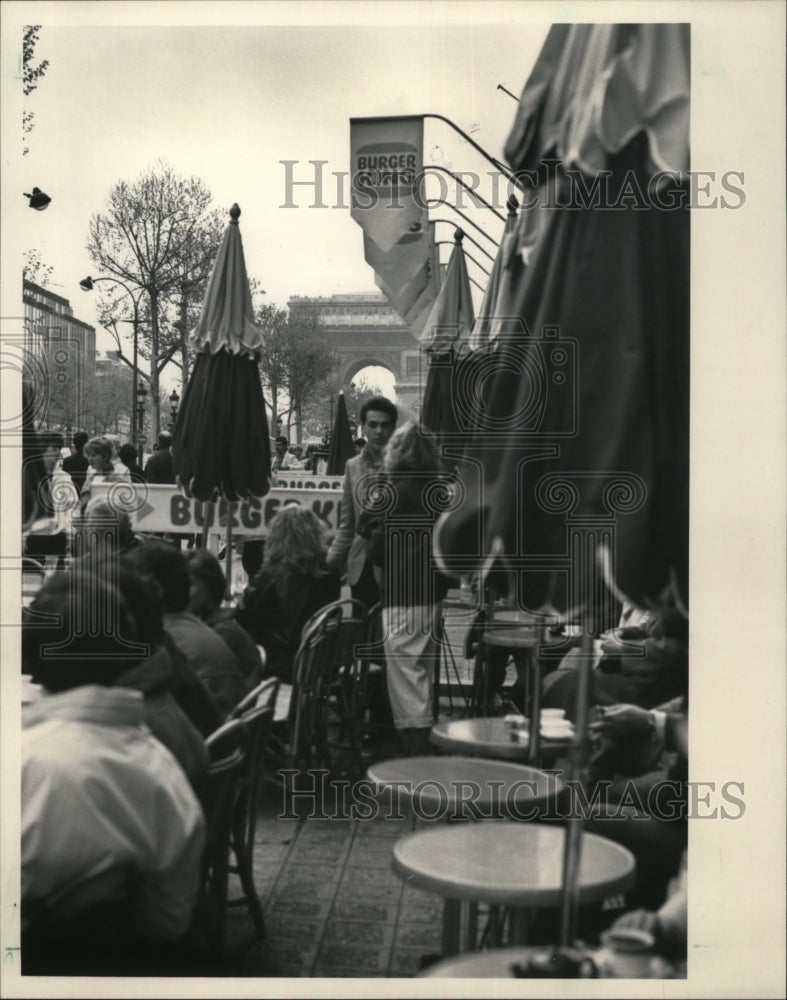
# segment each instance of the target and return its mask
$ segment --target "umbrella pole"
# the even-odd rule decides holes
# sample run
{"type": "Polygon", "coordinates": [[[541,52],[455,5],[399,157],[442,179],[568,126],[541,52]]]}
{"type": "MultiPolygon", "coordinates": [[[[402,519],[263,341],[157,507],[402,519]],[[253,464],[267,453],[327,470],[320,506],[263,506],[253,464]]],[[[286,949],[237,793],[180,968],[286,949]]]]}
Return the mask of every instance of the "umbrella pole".
{"type": "Polygon", "coordinates": [[[225,589],[225,599],[230,600],[232,596],[232,581],[231,577],[232,563],[232,517],[234,504],[227,502],[227,519],[225,543],[225,576],[226,580],[225,589]]]}
{"type": "Polygon", "coordinates": [[[201,546],[204,550],[208,548],[208,541],[209,527],[212,522],[214,511],[214,505],[211,501],[204,505],[204,518],[202,530],[202,535],[201,546]]]}
{"type": "MultiPolygon", "coordinates": [[[[581,840],[585,818],[572,807],[567,820],[564,848],[560,933],[560,948],[573,948],[576,940],[579,896],[579,871],[581,860],[581,840]]],[[[571,753],[569,789],[574,788],[584,777],[587,759],[589,699],[593,650],[593,634],[585,633],[582,638],[578,676],[575,738],[571,753]]],[[[573,800],[576,805],[576,796],[571,796],[573,800]]]]}

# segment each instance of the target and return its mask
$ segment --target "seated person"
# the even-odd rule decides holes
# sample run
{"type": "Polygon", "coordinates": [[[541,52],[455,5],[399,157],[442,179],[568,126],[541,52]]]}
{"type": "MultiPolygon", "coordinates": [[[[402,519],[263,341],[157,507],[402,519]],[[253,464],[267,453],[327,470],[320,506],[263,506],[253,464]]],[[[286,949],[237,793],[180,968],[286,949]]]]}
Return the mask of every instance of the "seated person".
{"type": "Polygon", "coordinates": [[[249,690],[259,683],[262,673],[262,661],[259,650],[251,636],[235,619],[235,608],[222,608],[226,584],[225,576],[217,557],[205,549],[194,549],[187,554],[186,559],[191,581],[189,611],[210,626],[223,640],[235,654],[249,690]]]}
{"type": "MultiPolygon", "coordinates": [[[[592,676],[591,705],[612,705],[624,703],[650,709],[681,694],[685,689],[688,664],[688,623],[682,615],[672,608],[650,618],[646,625],[626,626],[615,630],[602,641],[602,657],[592,676]]],[[[577,671],[560,669],[551,675],[552,683],[544,687],[543,704],[544,708],[562,708],[571,719],[575,715],[577,671]]]]}
{"type": "Polygon", "coordinates": [[[58,573],[44,583],[22,628],[23,668],[37,677],[46,694],[24,708],[22,744],[21,858],[22,969],[25,974],[132,974],[152,952],[155,939],[179,939],[188,929],[198,894],[205,827],[201,807],[175,757],[147,730],[142,692],[117,686],[119,676],[133,667],[145,650],[136,621],[121,593],[88,572],[58,573]],[[89,609],[94,628],[84,628],[89,609]]]}
{"type": "MultiPolygon", "coordinates": [[[[189,719],[176,700],[178,681],[174,657],[164,642],[163,613],[163,600],[160,589],[154,579],[134,572],[125,560],[121,560],[118,567],[118,585],[136,620],[141,641],[148,645],[148,656],[119,675],[116,685],[141,691],[145,699],[145,721],[152,733],[171,752],[198,793],[208,765],[208,753],[201,731],[189,719]]],[[[218,725],[218,716],[214,714],[209,732],[218,725]]],[[[203,689],[203,698],[210,702],[210,695],[203,689]]],[[[199,680],[194,676],[193,683],[201,686],[199,680]]]]}
{"type": "Polygon", "coordinates": [[[76,527],[81,539],[77,546],[78,554],[94,558],[101,555],[105,557],[115,552],[120,556],[126,555],[136,547],[151,538],[146,535],[137,535],[132,527],[129,515],[125,510],[120,509],[102,497],[96,497],[88,501],[81,521],[76,527]]]}
{"type": "Polygon", "coordinates": [[[158,539],[153,539],[129,552],[128,558],[133,569],[152,576],[157,582],[162,592],[164,601],[164,629],[214,700],[221,719],[225,718],[247,692],[247,687],[234,653],[212,629],[188,610],[190,590],[190,579],[184,555],[171,544],[158,539]]]}
{"type": "MultiPolygon", "coordinates": [[[[98,574],[110,582],[115,581],[117,572],[134,575],[145,579],[161,600],[161,590],[156,580],[125,562],[125,556],[151,540],[151,536],[138,534],[132,530],[128,514],[124,511],[117,512],[112,505],[100,498],[95,498],[89,502],[84,516],[77,529],[75,549],[78,556],[75,565],[98,574]]],[[[171,695],[194,727],[205,737],[214,731],[222,720],[215,702],[186,659],[165,631],[153,643],[157,648],[151,652],[151,665],[143,669],[146,684],[152,680],[149,671],[163,670],[171,682],[171,695]]]]}
{"type": "Polygon", "coordinates": [[[292,671],[303,627],[316,611],[339,598],[341,587],[338,572],[326,566],[325,527],[310,508],[291,504],[279,511],[270,524],[262,569],[244,593],[242,604],[237,613],[238,622],[266,652],[265,676],[275,675],[286,683],[293,684],[292,671]]]}
{"type": "Polygon", "coordinates": [[[688,773],[687,699],[685,694],[651,711],[634,705],[615,705],[598,709],[590,730],[597,743],[589,766],[593,791],[601,791],[601,798],[591,814],[586,829],[616,841],[631,850],[637,861],[638,882],[628,899],[635,906],[656,909],[663,902],[668,881],[676,875],[687,843],[686,782],[688,773]]]}

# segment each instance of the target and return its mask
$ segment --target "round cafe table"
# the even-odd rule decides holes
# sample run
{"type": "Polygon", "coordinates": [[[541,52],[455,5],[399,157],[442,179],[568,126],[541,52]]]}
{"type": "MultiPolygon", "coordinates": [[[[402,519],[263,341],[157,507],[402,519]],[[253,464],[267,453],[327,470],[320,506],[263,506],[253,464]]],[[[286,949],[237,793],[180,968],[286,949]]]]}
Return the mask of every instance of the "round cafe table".
{"type": "Polygon", "coordinates": [[[526,967],[531,959],[549,952],[546,946],[538,947],[521,947],[490,949],[482,952],[461,955],[433,964],[417,974],[420,978],[464,978],[505,979],[517,978],[516,971],[517,967],[526,967]]]}
{"type": "MultiPolygon", "coordinates": [[[[418,977],[428,978],[495,979],[529,978],[526,974],[530,961],[535,958],[542,964],[549,960],[552,950],[548,946],[499,948],[453,957],[437,963],[418,973],[418,977]]],[[[575,963],[584,963],[586,971],[589,966],[596,973],[588,978],[614,979],[686,979],[686,961],[670,961],[653,951],[637,953],[610,953],[609,948],[599,948],[571,949],[571,956],[575,963]]],[[[558,973],[553,981],[562,978],[558,973]]]]}
{"type": "MultiPolygon", "coordinates": [[[[524,762],[530,760],[530,740],[528,731],[520,731],[512,740],[512,729],[500,717],[445,720],[432,727],[430,741],[444,751],[494,759],[524,762]]],[[[553,759],[566,752],[571,746],[571,739],[548,739],[540,737],[540,752],[542,759],[553,759]]]]}
{"type": "Polygon", "coordinates": [[[521,820],[535,819],[541,810],[563,790],[564,783],[557,775],[519,764],[458,755],[399,758],[375,763],[368,768],[367,776],[380,793],[386,792],[409,807],[415,817],[429,820],[451,818],[492,819],[505,817],[521,820]]]}
{"type": "MultiPolygon", "coordinates": [[[[411,886],[441,895],[444,900],[443,953],[446,957],[475,947],[478,903],[511,908],[512,936],[518,944],[524,943],[531,908],[558,907],[561,901],[565,829],[557,824],[498,822],[441,825],[405,836],[394,845],[392,865],[394,871],[411,886]],[[470,903],[465,950],[461,948],[462,903],[470,903]]],[[[600,901],[630,888],[635,882],[635,859],[627,849],[605,838],[589,833],[582,833],[578,894],[580,904],[600,901]]]]}

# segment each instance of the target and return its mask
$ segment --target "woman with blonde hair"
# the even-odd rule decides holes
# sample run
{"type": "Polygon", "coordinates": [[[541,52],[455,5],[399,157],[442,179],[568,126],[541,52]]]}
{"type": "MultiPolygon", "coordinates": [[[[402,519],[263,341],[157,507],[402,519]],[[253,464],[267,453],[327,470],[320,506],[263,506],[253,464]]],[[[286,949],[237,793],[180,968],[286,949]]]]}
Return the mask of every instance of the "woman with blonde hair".
{"type": "Polygon", "coordinates": [[[94,437],[85,444],[83,454],[89,465],[84,484],[81,493],[81,504],[83,511],[91,497],[92,487],[103,483],[123,481],[130,481],[129,473],[125,466],[119,465],[116,469],[113,459],[113,448],[111,442],[103,437],[94,437]]]}
{"type": "Polygon", "coordinates": [[[433,721],[431,708],[433,675],[440,662],[440,651],[435,628],[437,606],[447,592],[448,580],[435,572],[432,557],[432,533],[434,521],[447,495],[448,482],[434,435],[408,422],[394,432],[384,451],[384,477],[381,494],[384,499],[385,517],[364,514],[358,531],[371,534],[371,559],[380,569],[387,684],[396,727],[407,755],[423,754],[429,751],[429,734],[433,721]]]}
{"type": "Polygon", "coordinates": [[[292,670],[303,626],[316,611],[340,597],[340,579],[338,573],[326,565],[326,527],[310,508],[294,504],[280,510],[270,524],[266,542],[265,559],[261,570],[244,594],[243,602],[236,615],[236,620],[266,651],[265,675],[275,675],[287,683],[292,683],[292,670]]]}

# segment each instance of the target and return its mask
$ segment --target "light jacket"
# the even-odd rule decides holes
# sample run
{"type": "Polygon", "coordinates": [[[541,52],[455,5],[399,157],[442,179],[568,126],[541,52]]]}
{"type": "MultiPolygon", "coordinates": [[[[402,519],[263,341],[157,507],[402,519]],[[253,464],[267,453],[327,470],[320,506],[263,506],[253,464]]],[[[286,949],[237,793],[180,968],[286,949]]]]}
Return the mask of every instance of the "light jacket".
{"type": "Polygon", "coordinates": [[[175,757],[144,726],[144,695],[135,690],[88,685],[57,694],[46,695],[24,708],[22,742],[21,881],[23,922],[44,912],[66,919],[98,903],[128,897],[139,930],[151,937],[174,938],[187,930],[198,893],[205,824],[200,805],[175,757]]]}
{"type": "Polygon", "coordinates": [[[369,541],[357,534],[357,523],[362,512],[361,505],[361,496],[366,478],[382,472],[382,465],[374,460],[367,445],[360,454],[348,460],[345,467],[341,513],[339,526],[328,553],[327,560],[329,565],[336,568],[341,574],[346,571],[347,583],[352,586],[357,583],[361,575],[368,556],[369,541]]]}

